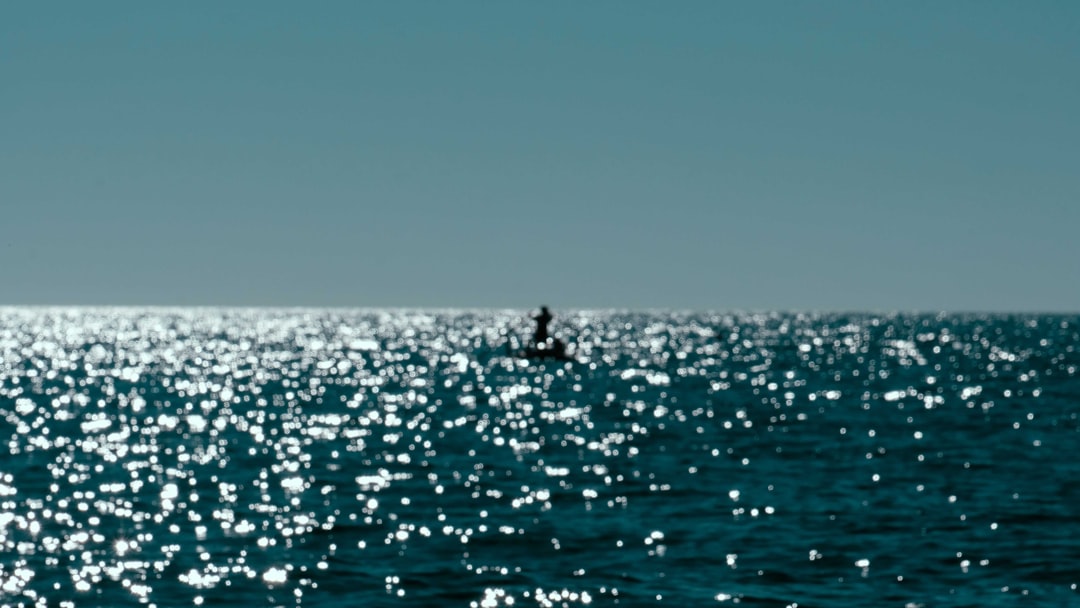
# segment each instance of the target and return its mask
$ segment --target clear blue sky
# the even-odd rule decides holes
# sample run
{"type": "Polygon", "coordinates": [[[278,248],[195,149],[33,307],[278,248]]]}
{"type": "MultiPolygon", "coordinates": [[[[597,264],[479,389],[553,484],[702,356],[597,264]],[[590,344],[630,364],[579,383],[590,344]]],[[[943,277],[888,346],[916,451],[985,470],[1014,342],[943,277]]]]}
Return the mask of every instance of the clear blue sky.
{"type": "Polygon", "coordinates": [[[1080,2],[354,2],[20,2],[0,6],[0,304],[259,305],[469,307],[577,307],[822,310],[1080,310],[1080,2]]]}

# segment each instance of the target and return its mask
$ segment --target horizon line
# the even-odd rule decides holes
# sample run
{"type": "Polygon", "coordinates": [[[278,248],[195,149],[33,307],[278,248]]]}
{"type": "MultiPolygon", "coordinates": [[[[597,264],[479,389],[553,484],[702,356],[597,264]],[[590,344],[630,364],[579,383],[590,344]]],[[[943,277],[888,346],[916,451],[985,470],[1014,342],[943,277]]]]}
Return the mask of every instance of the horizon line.
{"type": "MultiPolygon", "coordinates": [[[[541,306],[432,306],[398,305],[272,305],[264,304],[42,304],[0,304],[0,311],[25,309],[36,310],[115,310],[119,311],[154,310],[291,311],[422,312],[469,312],[530,311],[541,306]]],[[[844,314],[919,315],[966,315],[970,314],[1059,316],[1080,315],[1080,310],[1024,309],[891,309],[869,308],[864,309],[848,308],[755,308],[703,309],[688,307],[647,307],[571,306],[561,307],[549,306],[550,309],[581,313],[586,312],[676,314],[812,314],[840,315],[844,314]]]]}

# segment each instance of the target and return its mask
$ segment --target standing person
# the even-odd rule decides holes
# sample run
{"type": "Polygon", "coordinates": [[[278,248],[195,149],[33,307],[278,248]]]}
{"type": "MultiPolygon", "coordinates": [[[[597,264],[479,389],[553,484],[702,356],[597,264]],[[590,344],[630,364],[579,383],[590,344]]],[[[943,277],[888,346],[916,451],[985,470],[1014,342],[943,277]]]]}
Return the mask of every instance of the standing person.
{"type": "Polygon", "coordinates": [[[548,326],[553,317],[546,306],[542,306],[540,314],[531,318],[537,322],[537,326],[534,335],[534,343],[538,346],[545,344],[549,337],[548,326]]]}

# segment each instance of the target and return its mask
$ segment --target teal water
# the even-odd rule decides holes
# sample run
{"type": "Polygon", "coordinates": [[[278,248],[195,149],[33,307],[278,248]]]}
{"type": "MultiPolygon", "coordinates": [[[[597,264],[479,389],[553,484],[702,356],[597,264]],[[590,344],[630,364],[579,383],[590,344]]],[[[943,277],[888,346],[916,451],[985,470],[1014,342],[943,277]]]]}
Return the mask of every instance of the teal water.
{"type": "Polygon", "coordinates": [[[850,315],[561,312],[551,329],[574,347],[576,362],[537,362],[506,356],[506,337],[530,331],[525,311],[0,309],[0,437],[9,452],[0,465],[0,595],[3,605],[488,606],[1057,606],[1080,605],[1080,464],[1080,315],[850,315]]]}

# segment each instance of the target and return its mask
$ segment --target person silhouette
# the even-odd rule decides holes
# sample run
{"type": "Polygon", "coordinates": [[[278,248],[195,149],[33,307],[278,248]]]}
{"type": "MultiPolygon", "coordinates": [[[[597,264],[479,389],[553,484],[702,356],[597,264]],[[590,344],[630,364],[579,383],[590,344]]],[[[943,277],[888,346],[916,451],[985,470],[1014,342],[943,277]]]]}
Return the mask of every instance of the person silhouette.
{"type": "Polygon", "coordinates": [[[548,326],[553,317],[546,306],[542,306],[540,314],[531,318],[537,322],[537,326],[534,335],[534,344],[541,348],[547,342],[549,335],[548,330],[548,326]]]}

